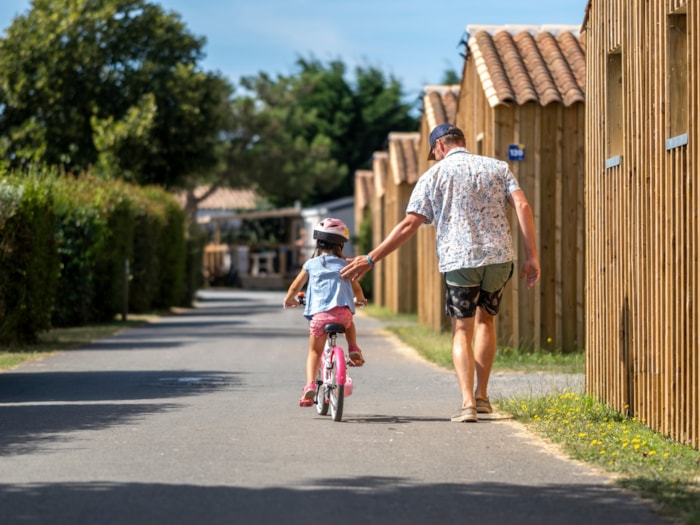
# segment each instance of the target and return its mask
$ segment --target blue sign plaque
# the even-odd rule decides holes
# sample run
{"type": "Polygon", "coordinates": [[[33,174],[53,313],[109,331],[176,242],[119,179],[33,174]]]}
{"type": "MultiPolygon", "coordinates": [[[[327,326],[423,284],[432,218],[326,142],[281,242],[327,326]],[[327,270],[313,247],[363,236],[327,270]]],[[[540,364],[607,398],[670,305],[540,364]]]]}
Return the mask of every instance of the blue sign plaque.
{"type": "Polygon", "coordinates": [[[508,159],[511,161],[525,161],[525,146],[522,144],[510,144],[508,150],[508,159]]]}

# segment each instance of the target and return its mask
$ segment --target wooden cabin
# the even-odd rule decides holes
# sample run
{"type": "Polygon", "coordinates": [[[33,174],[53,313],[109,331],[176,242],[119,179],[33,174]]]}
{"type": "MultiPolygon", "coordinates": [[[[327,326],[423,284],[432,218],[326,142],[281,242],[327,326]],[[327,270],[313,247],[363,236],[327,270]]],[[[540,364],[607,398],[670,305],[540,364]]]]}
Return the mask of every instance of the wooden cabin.
{"type": "MultiPolygon", "coordinates": [[[[377,151],[373,155],[372,164],[372,168],[374,183],[374,190],[371,207],[372,211],[372,246],[378,246],[388,233],[393,225],[387,225],[385,205],[385,197],[388,169],[388,152],[377,151]]],[[[386,306],[386,293],[385,276],[386,270],[384,264],[377,264],[372,272],[372,290],[373,302],[379,306],[386,306]]]]}
{"type": "MultiPolygon", "coordinates": [[[[438,264],[436,250],[436,233],[434,225],[423,225],[416,234],[417,264],[417,279],[418,283],[417,298],[417,310],[419,323],[437,332],[450,330],[450,319],[445,313],[444,299],[445,293],[445,287],[444,280],[438,270],[438,264]]],[[[420,133],[421,137],[418,155],[418,164],[419,174],[424,173],[435,161],[428,161],[429,149],[429,134],[435,126],[448,122],[455,122],[459,97],[459,85],[438,86],[434,85],[429,85],[424,88],[423,105],[424,109],[420,125],[420,133]]]]}
{"type": "Polygon", "coordinates": [[[699,262],[700,230],[698,218],[700,206],[700,2],[696,0],[593,0],[588,3],[584,25],[587,44],[586,147],[585,193],[586,225],[586,310],[587,390],[620,411],[628,411],[658,431],[700,449],[700,279],[699,262]]]}
{"type": "MultiPolygon", "coordinates": [[[[541,281],[533,290],[527,290],[518,276],[518,267],[507,287],[497,324],[498,344],[515,347],[569,351],[584,348],[584,226],[583,218],[585,44],[579,33],[579,26],[468,26],[467,55],[464,62],[456,122],[464,131],[469,151],[507,161],[531,204],[535,218],[542,274],[541,281]]],[[[516,216],[511,213],[513,237],[519,260],[524,257],[516,216]]]]}
{"type": "Polygon", "coordinates": [[[374,173],[370,170],[357,170],[355,173],[354,193],[355,217],[355,231],[360,232],[363,227],[365,221],[371,221],[371,208],[374,192],[374,173]]]}
{"type": "MultiPolygon", "coordinates": [[[[419,174],[417,157],[419,148],[420,134],[416,132],[393,132],[388,134],[388,170],[384,202],[385,224],[385,237],[405,216],[405,210],[419,174]]],[[[385,305],[394,313],[416,313],[417,288],[418,284],[416,277],[416,239],[412,238],[386,257],[382,264],[384,268],[385,290],[385,305]]]]}

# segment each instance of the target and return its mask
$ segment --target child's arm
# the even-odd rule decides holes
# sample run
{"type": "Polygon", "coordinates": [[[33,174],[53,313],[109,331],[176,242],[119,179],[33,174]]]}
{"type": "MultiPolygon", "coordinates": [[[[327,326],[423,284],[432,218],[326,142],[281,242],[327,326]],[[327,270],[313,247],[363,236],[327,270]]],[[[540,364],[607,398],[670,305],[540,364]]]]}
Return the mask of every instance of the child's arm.
{"type": "Polygon", "coordinates": [[[367,302],[362,288],[358,281],[351,281],[353,292],[355,299],[355,303],[359,306],[366,306],[367,302]]]}
{"type": "Polygon", "coordinates": [[[299,273],[291,284],[289,288],[286,296],[284,300],[284,307],[299,306],[299,302],[297,296],[301,291],[304,286],[308,280],[308,274],[306,270],[302,268],[299,273]]]}

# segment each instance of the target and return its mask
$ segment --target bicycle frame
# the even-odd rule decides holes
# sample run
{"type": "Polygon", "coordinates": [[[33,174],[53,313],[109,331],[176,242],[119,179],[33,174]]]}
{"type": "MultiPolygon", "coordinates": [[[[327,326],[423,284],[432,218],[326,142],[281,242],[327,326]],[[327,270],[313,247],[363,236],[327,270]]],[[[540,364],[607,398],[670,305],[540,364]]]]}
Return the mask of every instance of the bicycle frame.
{"type": "MultiPolygon", "coordinates": [[[[345,326],[337,323],[331,323],[324,326],[324,332],[328,335],[321,357],[321,361],[316,381],[316,394],[313,401],[319,415],[326,415],[330,408],[332,419],[341,422],[345,396],[351,395],[353,389],[352,380],[347,373],[347,365],[349,361],[343,348],[337,344],[337,335],[345,332],[345,326]]],[[[297,294],[297,299],[300,305],[306,304],[304,292],[297,294]]]]}
{"type": "Polygon", "coordinates": [[[328,324],[324,329],[328,336],[321,359],[317,382],[317,393],[314,400],[319,414],[324,415],[328,413],[329,407],[333,421],[341,421],[345,396],[352,394],[352,382],[347,373],[345,352],[336,342],[338,333],[344,333],[345,329],[343,325],[335,324],[328,324]]]}

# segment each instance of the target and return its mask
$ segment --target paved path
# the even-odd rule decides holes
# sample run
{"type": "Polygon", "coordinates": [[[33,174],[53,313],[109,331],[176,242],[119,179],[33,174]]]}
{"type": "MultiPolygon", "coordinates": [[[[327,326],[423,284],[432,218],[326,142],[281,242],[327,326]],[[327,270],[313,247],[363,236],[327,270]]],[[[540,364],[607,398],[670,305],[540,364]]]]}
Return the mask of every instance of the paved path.
{"type": "MultiPolygon", "coordinates": [[[[380,331],[381,323],[365,317],[356,320],[368,365],[352,371],[355,391],[347,400],[344,421],[338,424],[296,405],[303,381],[307,339],[306,324],[299,309],[281,310],[282,292],[206,291],[196,309],[100,341],[82,349],[67,352],[0,374],[0,524],[15,524],[292,524],[329,523],[336,525],[432,524],[666,524],[634,496],[614,488],[606,477],[585,466],[565,460],[541,445],[513,421],[497,417],[474,424],[450,423],[449,416],[460,402],[454,374],[423,362],[380,331]]],[[[492,394],[503,395],[522,389],[552,388],[555,378],[495,375],[492,394]]],[[[575,388],[580,377],[564,380],[575,388]]]]}

